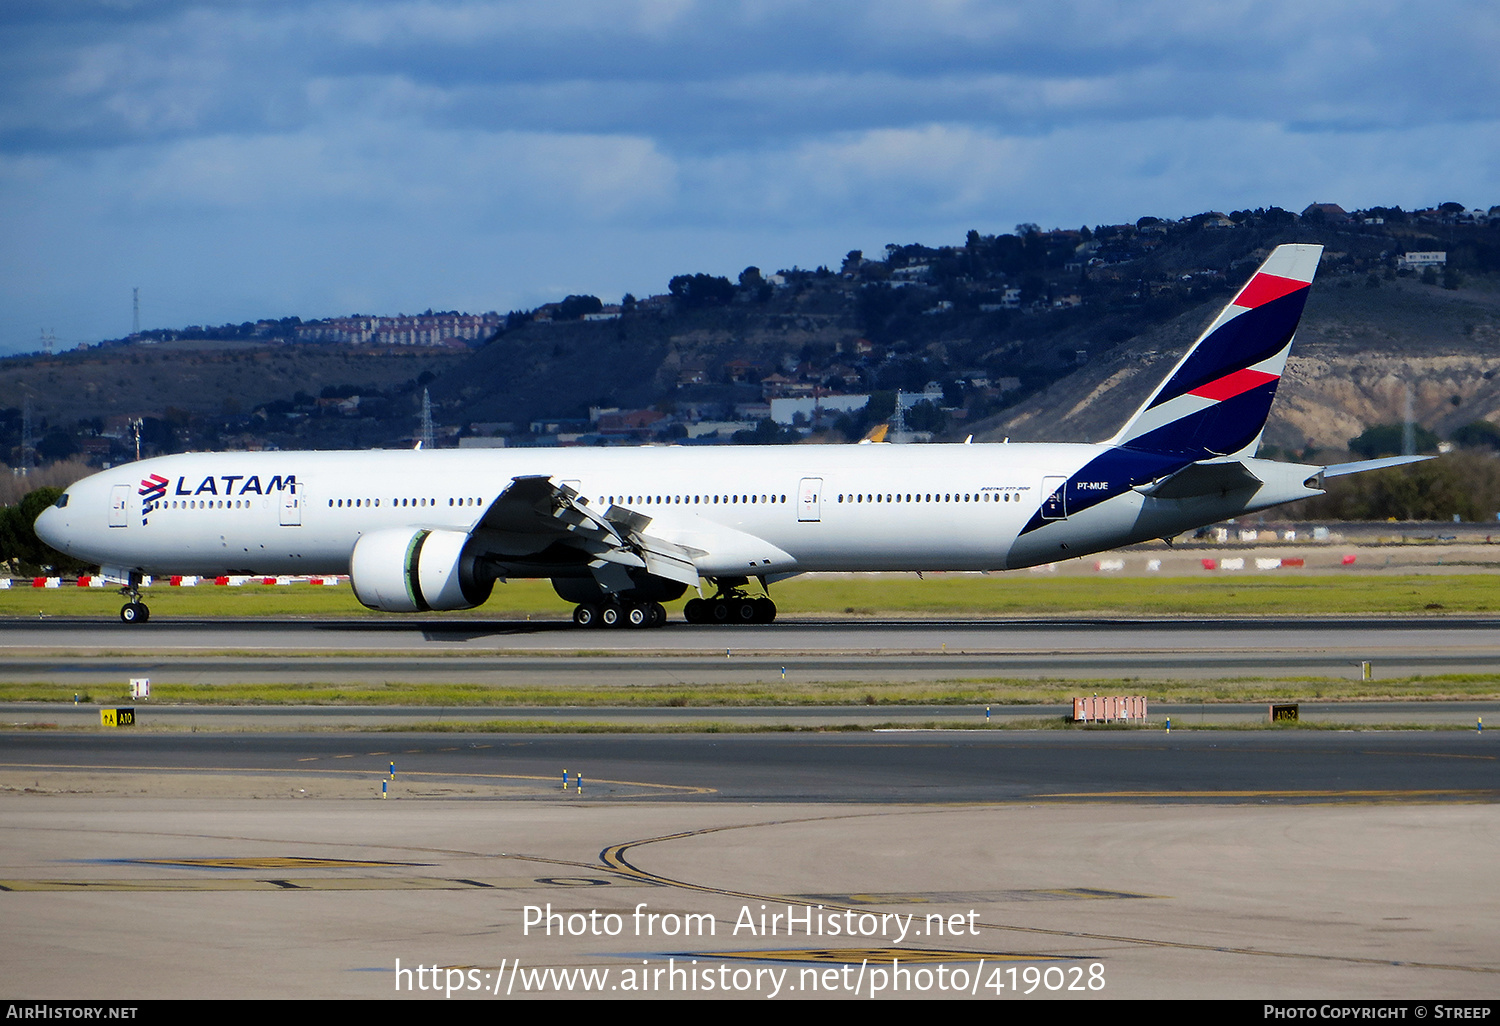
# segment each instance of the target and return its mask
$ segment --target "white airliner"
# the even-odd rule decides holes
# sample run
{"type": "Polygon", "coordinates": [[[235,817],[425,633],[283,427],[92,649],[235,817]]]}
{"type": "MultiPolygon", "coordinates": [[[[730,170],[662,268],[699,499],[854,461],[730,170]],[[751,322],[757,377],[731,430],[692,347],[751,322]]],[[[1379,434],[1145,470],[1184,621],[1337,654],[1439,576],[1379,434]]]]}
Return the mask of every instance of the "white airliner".
{"type": "Polygon", "coordinates": [[[36,520],[36,532],[46,543],[124,584],[123,622],[144,623],[150,613],[139,597],[143,575],[350,574],[356,596],[366,607],[395,612],[467,609],[487,601],[497,580],[548,577],[580,625],[658,626],[666,621],[663,605],[708,580],[714,592],[686,603],[689,622],[770,622],[776,614],[771,599],[745,593],[751,579],[767,585],[807,571],[1008,570],[1075,557],[1180,532],[1320,493],[1325,478],[1421,459],[1399,457],[1322,467],[1253,458],[1322,252],[1317,245],[1285,245],[1277,248],[1116,436],[1100,444],[1058,443],[325,452],[196,453],[160,457],[108,470],[76,483],[36,520]]]}

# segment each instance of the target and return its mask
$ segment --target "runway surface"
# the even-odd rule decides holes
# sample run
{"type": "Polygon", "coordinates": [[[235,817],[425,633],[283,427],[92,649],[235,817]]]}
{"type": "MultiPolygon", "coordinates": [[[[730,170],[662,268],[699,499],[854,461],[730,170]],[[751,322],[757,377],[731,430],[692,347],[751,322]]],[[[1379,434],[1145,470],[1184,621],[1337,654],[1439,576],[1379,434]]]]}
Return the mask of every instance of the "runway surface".
{"type": "Polygon", "coordinates": [[[955,997],[999,999],[1141,997],[1489,1000],[1500,977],[1500,895],[1488,885],[1500,832],[1496,743],[1491,734],[1154,734],[1090,733],[697,736],[662,738],[404,735],[375,739],[345,735],[0,736],[6,762],[0,799],[0,949],[12,998],[286,997],[476,997],[955,997]],[[582,793],[560,788],[563,765],[583,778],[582,793]]]}
{"type": "Polygon", "coordinates": [[[737,628],[678,625],[656,630],[578,630],[570,624],[463,620],[235,620],[153,622],[141,628],[84,620],[0,621],[0,679],[71,681],[177,672],[196,680],[471,680],[495,683],[523,682],[544,675],[556,683],[662,683],[673,678],[704,683],[777,679],[783,666],[803,680],[927,680],[960,677],[1202,677],[1304,675],[1353,676],[1365,660],[1387,675],[1491,672],[1500,661],[1500,618],[1290,618],[1266,617],[1216,620],[962,620],[801,621],[737,628]]]}
{"type": "MultiPolygon", "coordinates": [[[[999,999],[1145,997],[1488,1000],[1500,979],[1500,895],[1489,885],[1500,835],[1500,749],[1492,731],[933,731],[648,735],[297,732],[321,715],[297,710],[143,710],[182,728],[159,733],[41,730],[0,733],[0,946],[10,998],[293,997],[519,997],[963,997],[999,999]],[[784,915],[779,931],[745,929],[763,912],[784,915]],[[256,730],[227,733],[193,716],[217,716],[256,730]],[[616,915],[616,934],[569,929],[616,915]],[[787,912],[821,928],[786,932],[787,912]],[[827,933],[833,916],[855,932],[827,933]]],[[[1357,675],[1362,658],[1380,673],[1489,671],[1500,652],[1500,619],[1351,618],[1230,621],[813,622],[734,630],[680,627],[638,633],[475,621],[258,621],[150,624],[144,632],[91,622],[0,622],[0,677],[93,685],[138,676],[209,683],[253,679],[652,683],[797,680],[935,680],[994,677],[1357,675]]],[[[334,715],[373,724],[439,710],[339,710],[334,715]]],[[[753,718],[763,711],[671,709],[666,716],[753,718]]],[[[550,711],[550,715],[631,717],[639,710],[550,711]]],[[[1465,717],[1489,706],[1468,702],[1443,711],[1465,717]]],[[[777,711],[813,723],[819,710],[777,711]]]]}
{"type": "Polygon", "coordinates": [[[1500,743],[1494,732],[1176,732],[1127,730],[993,732],[917,730],[870,734],[605,735],[277,734],[98,735],[39,732],[0,734],[0,773],[8,783],[23,781],[27,773],[151,773],[326,777],[376,791],[394,761],[401,791],[433,782],[488,797],[557,798],[561,771],[584,774],[589,798],[661,798],[761,802],[954,802],[1053,799],[1200,801],[1305,798],[1455,799],[1490,802],[1500,799],[1500,743]]]}

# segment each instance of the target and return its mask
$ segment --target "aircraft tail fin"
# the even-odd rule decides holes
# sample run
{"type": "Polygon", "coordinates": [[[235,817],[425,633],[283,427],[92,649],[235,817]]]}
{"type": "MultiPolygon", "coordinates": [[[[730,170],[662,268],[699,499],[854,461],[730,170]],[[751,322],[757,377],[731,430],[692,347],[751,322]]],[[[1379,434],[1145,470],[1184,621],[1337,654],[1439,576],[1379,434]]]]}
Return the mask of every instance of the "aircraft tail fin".
{"type": "Polygon", "coordinates": [[[1290,244],[1278,246],[1176,365],[1152,395],[1112,440],[1112,444],[1146,451],[1179,455],[1193,460],[1254,456],[1323,250],[1321,245],[1290,244]]]}

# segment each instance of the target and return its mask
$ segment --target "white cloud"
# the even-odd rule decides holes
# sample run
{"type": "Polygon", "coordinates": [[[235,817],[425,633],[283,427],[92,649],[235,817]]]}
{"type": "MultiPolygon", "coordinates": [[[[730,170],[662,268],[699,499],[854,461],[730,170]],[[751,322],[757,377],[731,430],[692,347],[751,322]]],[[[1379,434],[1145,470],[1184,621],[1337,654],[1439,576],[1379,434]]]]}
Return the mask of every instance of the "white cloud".
{"type": "Polygon", "coordinates": [[[0,11],[0,350],[34,346],[38,323],[74,339],[121,333],[118,295],[149,281],[159,325],[362,309],[527,305],[562,291],[651,292],[682,271],[821,263],[892,241],[955,242],[968,227],[1003,232],[1019,221],[1072,225],[1224,208],[1334,200],[1346,205],[1500,201],[1500,141],[1492,99],[1500,93],[1500,8],[1473,0],[1445,3],[1261,0],[1210,4],[929,0],[744,0],[585,0],[564,4],[426,0],[209,3],[164,2],[116,7],[32,4],[0,11]]]}

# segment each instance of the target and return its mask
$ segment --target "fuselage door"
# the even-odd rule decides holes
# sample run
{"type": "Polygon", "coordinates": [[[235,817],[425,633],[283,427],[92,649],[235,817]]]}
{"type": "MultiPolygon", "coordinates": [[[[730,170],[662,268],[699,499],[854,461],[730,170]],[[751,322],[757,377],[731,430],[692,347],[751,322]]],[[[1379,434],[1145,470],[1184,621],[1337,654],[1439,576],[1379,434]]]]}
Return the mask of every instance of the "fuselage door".
{"type": "Polygon", "coordinates": [[[1059,476],[1044,477],[1042,492],[1045,497],[1041,509],[1042,520],[1067,520],[1066,491],[1067,478],[1059,476]]]}
{"type": "Polygon", "coordinates": [[[821,510],[820,506],[822,478],[814,477],[801,479],[798,491],[798,522],[821,522],[821,510]]]}
{"type": "Polygon", "coordinates": [[[293,487],[283,490],[280,494],[280,526],[301,526],[301,498],[293,487]]]}
{"type": "Polygon", "coordinates": [[[127,484],[118,484],[111,487],[109,522],[109,527],[125,527],[128,523],[128,504],[131,486],[127,484]]]}

